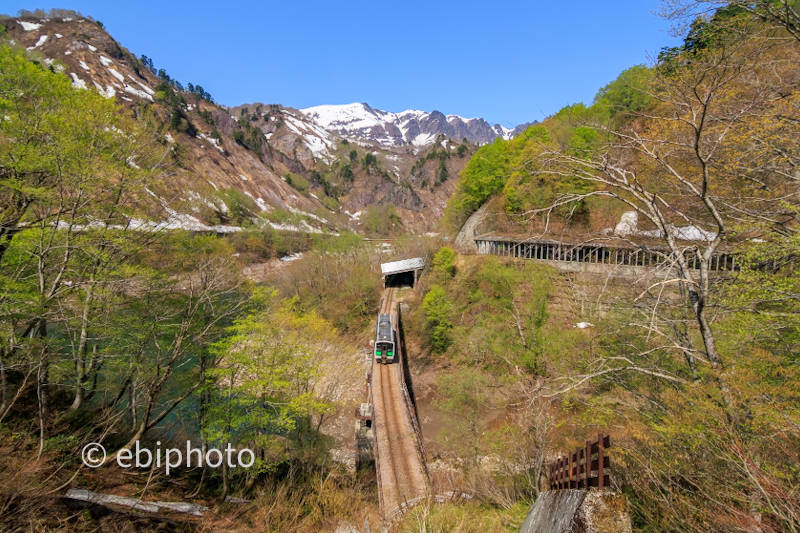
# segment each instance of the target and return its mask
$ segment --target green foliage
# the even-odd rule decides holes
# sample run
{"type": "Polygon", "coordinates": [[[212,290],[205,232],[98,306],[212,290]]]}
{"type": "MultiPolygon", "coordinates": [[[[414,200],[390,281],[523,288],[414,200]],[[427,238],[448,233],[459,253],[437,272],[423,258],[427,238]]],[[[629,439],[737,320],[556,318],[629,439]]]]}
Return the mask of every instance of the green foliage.
{"type": "Polygon", "coordinates": [[[505,261],[493,256],[461,257],[461,265],[453,276],[446,272],[446,266],[456,263],[446,247],[437,253],[432,263],[434,285],[423,301],[422,310],[424,333],[438,353],[444,351],[452,344],[451,360],[485,367],[487,371],[501,374],[506,371],[507,365],[525,369],[535,375],[543,373],[543,359],[550,357],[556,358],[569,354],[582,339],[572,328],[566,333],[548,326],[551,315],[548,309],[548,301],[552,294],[555,274],[548,266],[529,261],[505,261]]]}
{"type": "Polygon", "coordinates": [[[232,233],[226,237],[239,255],[241,260],[247,261],[249,260],[262,261],[278,255],[272,246],[272,240],[268,234],[273,230],[258,230],[249,228],[242,231],[232,233]]]}
{"type": "Polygon", "coordinates": [[[355,177],[350,164],[341,164],[339,171],[340,176],[345,182],[350,183],[354,182],[355,177]]]}
{"type": "Polygon", "coordinates": [[[596,129],[592,127],[581,126],[574,129],[569,145],[570,152],[579,157],[586,157],[598,148],[599,135],[596,129]]]}
{"type": "Polygon", "coordinates": [[[221,198],[227,208],[227,213],[220,214],[224,221],[233,223],[240,225],[250,221],[251,218],[257,210],[253,199],[234,188],[226,188],[219,192],[221,198]]]}
{"type": "MultiPolygon", "coordinates": [[[[540,172],[539,159],[544,151],[550,149],[562,149],[578,157],[587,157],[597,151],[605,140],[594,126],[586,126],[604,115],[599,108],[588,108],[581,103],[564,108],[543,124],[533,125],[517,137],[507,142],[499,138],[493,143],[479,148],[461,172],[461,179],[456,192],[448,204],[446,219],[452,229],[459,228],[470,215],[493,196],[499,196],[507,214],[516,215],[531,210],[545,208],[554,203],[556,198],[566,194],[582,194],[592,191],[592,186],[588,182],[568,176],[540,172]]],[[[573,204],[566,204],[552,212],[572,223],[589,223],[589,214],[585,201],[580,201],[573,204]]]]}
{"type": "Polygon", "coordinates": [[[303,195],[307,195],[311,184],[306,178],[300,175],[291,173],[287,173],[285,177],[286,183],[288,184],[297,190],[303,195]]]}
{"type": "Polygon", "coordinates": [[[207,374],[212,384],[210,388],[213,400],[207,418],[207,435],[211,443],[246,442],[256,451],[257,463],[253,468],[257,471],[269,471],[288,458],[286,454],[286,437],[295,442],[300,437],[298,429],[311,427],[308,422],[323,415],[333,407],[315,394],[315,383],[321,376],[323,347],[332,342],[335,333],[330,324],[313,313],[305,314],[297,312],[294,301],[277,301],[277,291],[259,290],[254,294],[256,311],[236,321],[229,329],[229,335],[213,347],[221,362],[207,374]]]}
{"type": "Polygon", "coordinates": [[[517,533],[521,526],[529,510],[530,505],[528,501],[519,502],[509,508],[499,508],[494,505],[473,500],[461,502],[451,502],[433,505],[422,504],[414,506],[400,518],[397,530],[403,533],[417,533],[421,532],[442,533],[448,532],[473,533],[495,532],[500,533],[517,533]]]}
{"type": "Polygon", "coordinates": [[[594,99],[594,107],[605,108],[610,115],[621,113],[631,114],[643,111],[652,99],[653,70],[643,65],[636,65],[622,72],[617,79],[600,89],[594,99]]]}
{"type": "Polygon", "coordinates": [[[446,164],[446,159],[441,159],[438,166],[436,174],[436,178],[433,185],[437,186],[443,183],[447,180],[448,176],[448,170],[446,164]]]}
{"type": "Polygon", "coordinates": [[[315,310],[342,331],[360,331],[374,319],[374,313],[380,297],[380,278],[371,268],[371,257],[362,237],[352,233],[344,233],[338,237],[334,236],[328,237],[314,236],[315,250],[307,254],[301,259],[292,263],[292,268],[282,276],[280,286],[282,293],[288,296],[295,296],[299,298],[299,304],[306,310],[315,310]]]}
{"type": "Polygon", "coordinates": [[[234,130],[233,135],[234,141],[249,150],[253,152],[262,160],[263,156],[262,150],[264,141],[264,134],[258,127],[254,126],[248,118],[243,116],[237,122],[238,129],[234,130]]]}
{"type": "Polygon", "coordinates": [[[334,197],[330,196],[326,196],[321,199],[321,201],[325,207],[334,212],[337,212],[340,206],[338,200],[334,197]]]}
{"type": "Polygon", "coordinates": [[[441,353],[447,350],[452,341],[451,332],[453,325],[450,317],[452,306],[448,300],[443,287],[435,284],[424,297],[422,305],[425,317],[426,330],[429,336],[432,351],[436,353],[441,353]]]}
{"type": "Polygon", "coordinates": [[[50,223],[58,217],[62,222],[72,218],[74,224],[87,223],[89,216],[95,224],[102,219],[125,225],[122,218],[131,199],[127,182],[133,183],[148,176],[146,169],[153,160],[151,152],[155,140],[148,128],[149,115],[144,113],[140,122],[133,121],[120,112],[115,102],[104,98],[94,91],[75,91],[68,78],[27,60],[23,53],[0,44],[0,116],[5,117],[0,123],[0,193],[0,260],[9,243],[22,228],[50,223]]]}
{"type": "Polygon", "coordinates": [[[363,164],[364,168],[377,167],[378,161],[375,155],[371,153],[366,153],[363,159],[363,164]]]}
{"type": "Polygon", "coordinates": [[[333,173],[329,172],[324,175],[317,171],[313,171],[311,175],[311,183],[314,185],[321,186],[326,197],[321,200],[328,208],[334,210],[338,209],[338,198],[342,192],[342,187],[335,181],[339,178],[333,173]]]}
{"type": "Polygon", "coordinates": [[[443,246],[436,254],[433,259],[432,263],[434,270],[445,274],[449,279],[456,275],[456,252],[451,248],[447,246],[443,246]]]}
{"type": "Polygon", "coordinates": [[[512,166],[512,160],[514,156],[514,144],[498,138],[495,142],[483,146],[475,153],[461,172],[461,179],[456,196],[451,200],[453,209],[460,224],[492,195],[502,190],[509,176],[512,166]]]}
{"type": "Polygon", "coordinates": [[[437,173],[436,184],[437,185],[447,179],[446,160],[452,156],[451,151],[441,146],[439,142],[437,142],[422,156],[417,159],[412,167],[411,172],[412,177],[421,175],[423,167],[429,162],[438,159],[439,163],[436,172],[437,173]],[[445,178],[440,181],[438,176],[442,176],[445,178]],[[441,172],[443,168],[445,172],[441,172]]]}
{"type": "Polygon", "coordinates": [[[372,205],[363,210],[360,218],[364,229],[374,235],[385,236],[398,233],[401,226],[401,221],[398,213],[393,205],[388,205],[378,206],[372,205]]]}
{"type": "Polygon", "coordinates": [[[670,74],[676,72],[687,59],[704,51],[718,47],[723,47],[726,41],[737,38],[739,33],[736,29],[736,22],[746,20],[748,12],[753,11],[757,13],[766,7],[767,12],[772,12],[772,17],[767,16],[767,20],[778,14],[777,18],[783,23],[791,24],[791,16],[785,18],[784,10],[796,10],[797,6],[789,7],[793,0],[761,0],[754,2],[730,2],[730,5],[722,5],[712,13],[710,17],[698,17],[692,21],[682,44],[676,47],[664,47],[658,55],[658,67],[664,72],[670,74]]]}

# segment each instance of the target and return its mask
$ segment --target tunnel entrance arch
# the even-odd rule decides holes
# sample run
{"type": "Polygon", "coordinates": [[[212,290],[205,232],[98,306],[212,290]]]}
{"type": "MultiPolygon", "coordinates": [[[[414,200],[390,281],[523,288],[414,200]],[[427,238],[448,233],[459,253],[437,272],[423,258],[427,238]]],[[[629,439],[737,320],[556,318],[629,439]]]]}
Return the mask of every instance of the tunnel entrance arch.
{"type": "Polygon", "coordinates": [[[425,261],[421,258],[413,258],[381,264],[381,271],[383,287],[394,286],[409,285],[414,288],[421,272],[425,266],[425,261]]]}

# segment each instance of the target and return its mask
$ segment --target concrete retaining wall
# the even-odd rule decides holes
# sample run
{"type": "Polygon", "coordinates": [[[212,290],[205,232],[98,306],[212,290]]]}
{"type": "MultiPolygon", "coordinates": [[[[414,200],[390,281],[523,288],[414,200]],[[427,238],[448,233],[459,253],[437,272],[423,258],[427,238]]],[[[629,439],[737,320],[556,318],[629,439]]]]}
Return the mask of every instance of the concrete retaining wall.
{"type": "Polygon", "coordinates": [[[628,502],[624,495],[610,492],[575,490],[554,490],[541,493],[529,512],[521,528],[519,533],[631,533],[632,528],[628,510],[628,502]]]}

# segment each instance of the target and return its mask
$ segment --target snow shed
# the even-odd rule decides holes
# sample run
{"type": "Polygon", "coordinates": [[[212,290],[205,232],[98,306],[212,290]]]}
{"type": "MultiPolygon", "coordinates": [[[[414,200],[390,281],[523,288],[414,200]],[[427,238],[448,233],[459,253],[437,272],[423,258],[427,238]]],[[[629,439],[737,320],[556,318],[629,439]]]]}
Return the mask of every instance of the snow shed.
{"type": "Polygon", "coordinates": [[[414,287],[419,277],[419,275],[425,266],[425,261],[421,258],[408,259],[381,264],[381,270],[383,286],[396,286],[408,284],[414,287]]]}

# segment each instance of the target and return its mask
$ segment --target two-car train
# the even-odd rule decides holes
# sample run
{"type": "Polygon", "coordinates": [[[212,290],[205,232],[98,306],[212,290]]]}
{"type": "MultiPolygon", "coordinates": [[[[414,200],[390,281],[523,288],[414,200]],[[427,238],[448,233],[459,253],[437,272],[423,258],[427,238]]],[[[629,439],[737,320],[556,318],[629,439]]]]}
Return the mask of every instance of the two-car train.
{"type": "Polygon", "coordinates": [[[379,314],[376,329],[375,352],[375,358],[377,362],[386,364],[394,362],[396,351],[396,337],[395,330],[392,319],[392,315],[388,314],[379,314]]]}

